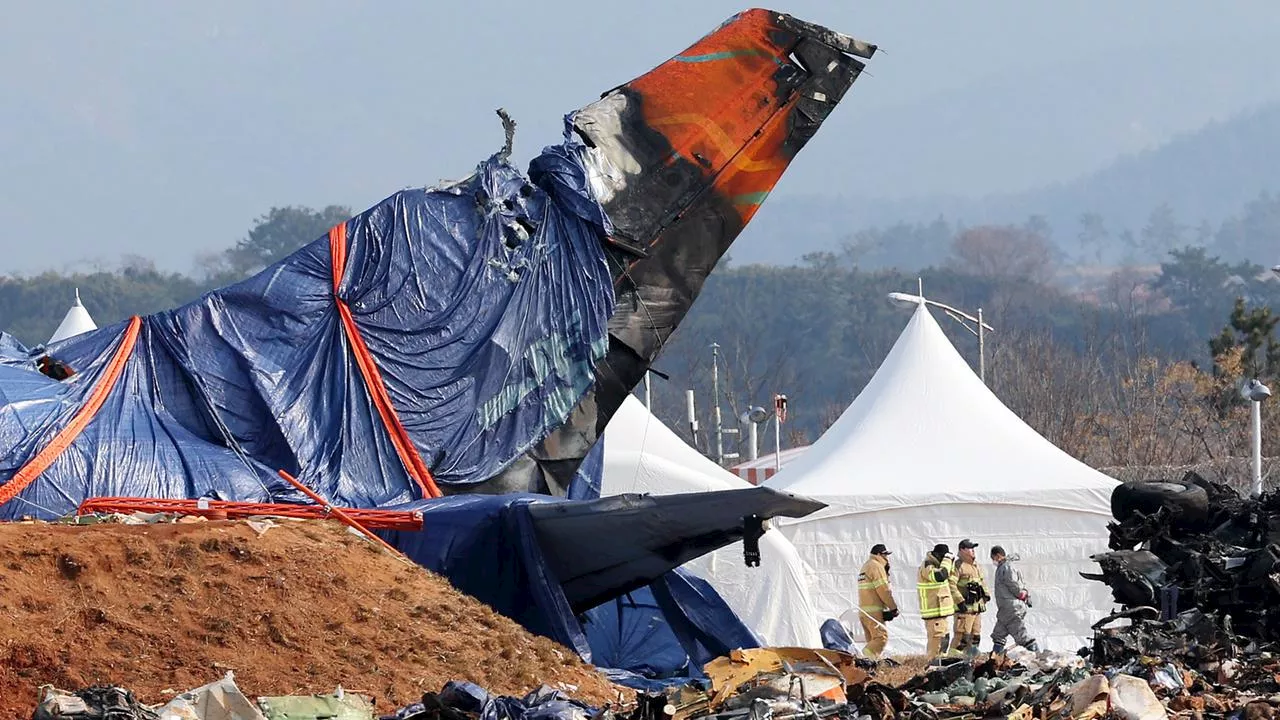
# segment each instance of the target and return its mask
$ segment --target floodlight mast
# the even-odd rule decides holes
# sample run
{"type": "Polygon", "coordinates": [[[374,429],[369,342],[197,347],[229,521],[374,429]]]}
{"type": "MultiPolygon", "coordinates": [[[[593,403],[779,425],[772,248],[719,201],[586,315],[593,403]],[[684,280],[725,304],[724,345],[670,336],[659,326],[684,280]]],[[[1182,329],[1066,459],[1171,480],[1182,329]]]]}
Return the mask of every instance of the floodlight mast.
{"type": "Polygon", "coordinates": [[[954,307],[925,298],[922,294],[916,295],[899,292],[890,292],[887,297],[891,303],[899,307],[910,308],[922,305],[937,307],[962,326],[977,337],[979,342],[979,375],[985,385],[985,332],[994,332],[994,328],[983,321],[983,310],[980,306],[977,310],[977,318],[954,307]],[[976,330],[968,325],[965,321],[974,323],[976,330]]]}
{"type": "Polygon", "coordinates": [[[1254,378],[1244,383],[1241,388],[1240,393],[1243,398],[1250,401],[1252,420],[1252,466],[1253,473],[1252,494],[1256,497],[1261,496],[1263,490],[1261,464],[1261,403],[1272,395],[1269,387],[1254,378]]]}

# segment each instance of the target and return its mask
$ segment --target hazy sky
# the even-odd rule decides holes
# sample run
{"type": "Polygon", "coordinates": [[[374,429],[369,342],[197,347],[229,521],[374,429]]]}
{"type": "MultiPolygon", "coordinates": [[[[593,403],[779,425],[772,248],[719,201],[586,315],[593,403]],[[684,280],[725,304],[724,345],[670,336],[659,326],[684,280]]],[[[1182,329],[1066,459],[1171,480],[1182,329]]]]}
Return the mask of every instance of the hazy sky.
{"type": "MultiPolygon", "coordinates": [[[[562,115],[674,55],[744,5],[716,0],[377,2],[302,1],[26,3],[4,0],[0,39],[0,218],[5,229],[0,273],[112,264],[125,253],[146,255],[164,267],[187,269],[193,257],[231,245],[271,205],[344,203],[362,209],[399,188],[463,176],[503,142],[495,107],[505,106],[518,121],[517,155],[524,160],[559,137],[562,115]]],[[[778,0],[772,7],[879,44],[883,51],[784,179],[777,192],[903,197],[938,193],[978,195],[1045,184],[1093,170],[1114,158],[1280,97],[1273,69],[1280,64],[1280,14],[1272,0],[1124,0],[939,2],[778,0]]]]}

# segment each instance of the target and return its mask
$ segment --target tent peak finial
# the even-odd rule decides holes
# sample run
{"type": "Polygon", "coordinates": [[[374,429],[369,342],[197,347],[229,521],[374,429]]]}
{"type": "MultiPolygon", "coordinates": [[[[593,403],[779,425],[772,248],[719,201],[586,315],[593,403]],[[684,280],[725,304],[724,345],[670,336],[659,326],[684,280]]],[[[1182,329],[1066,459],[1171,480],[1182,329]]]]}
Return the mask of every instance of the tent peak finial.
{"type": "Polygon", "coordinates": [[[78,287],[74,289],[74,304],[78,306],[82,305],[80,295],[79,295],[78,287]]]}

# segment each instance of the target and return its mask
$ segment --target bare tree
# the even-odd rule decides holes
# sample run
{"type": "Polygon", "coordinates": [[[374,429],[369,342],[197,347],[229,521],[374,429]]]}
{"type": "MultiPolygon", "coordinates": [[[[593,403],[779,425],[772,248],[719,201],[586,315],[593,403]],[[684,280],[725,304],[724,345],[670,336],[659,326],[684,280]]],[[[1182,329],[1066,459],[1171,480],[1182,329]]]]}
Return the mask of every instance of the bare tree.
{"type": "Polygon", "coordinates": [[[958,234],[952,244],[951,263],[957,270],[981,277],[1046,284],[1053,278],[1053,247],[1046,237],[1033,229],[1010,226],[987,225],[966,229],[958,234]]]}

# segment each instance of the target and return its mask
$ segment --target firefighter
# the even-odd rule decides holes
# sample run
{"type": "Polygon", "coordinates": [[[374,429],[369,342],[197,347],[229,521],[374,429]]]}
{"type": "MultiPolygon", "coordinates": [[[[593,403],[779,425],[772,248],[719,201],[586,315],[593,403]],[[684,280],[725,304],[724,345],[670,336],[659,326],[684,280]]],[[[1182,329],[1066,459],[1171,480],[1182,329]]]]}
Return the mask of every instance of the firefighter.
{"type": "Polygon", "coordinates": [[[1001,546],[993,546],[991,550],[991,558],[996,567],[993,581],[995,601],[997,608],[996,620],[992,635],[994,654],[1003,654],[1007,640],[1011,635],[1015,643],[1031,651],[1038,651],[1037,642],[1028,632],[1024,621],[1027,609],[1031,607],[1031,601],[1020,572],[1016,569],[1001,546]]]}
{"type": "Polygon", "coordinates": [[[950,578],[954,571],[954,558],[951,554],[948,545],[939,543],[927,555],[918,572],[917,585],[921,615],[925,625],[927,640],[927,655],[931,660],[945,653],[949,644],[948,626],[950,617],[955,613],[955,606],[949,584],[950,578]]]}
{"type": "Polygon", "coordinates": [[[869,558],[862,567],[858,580],[859,596],[859,616],[867,641],[864,650],[864,655],[873,660],[878,659],[888,640],[888,632],[885,623],[892,621],[899,613],[890,585],[889,575],[891,551],[883,544],[875,544],[871,549],[869,558]]]}
{"type": "Polygon", "coordinates": [[[950,652],[951,656],[964,656],[972,658],[977,655],[981,637],[981,616],[991,598],[981,570],[976,561],[974,549],[978,546],[967,538],[959,542],[959,562],[950,579],[950,591],[956,608],[950,652]]]}

